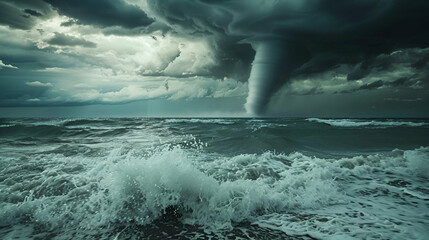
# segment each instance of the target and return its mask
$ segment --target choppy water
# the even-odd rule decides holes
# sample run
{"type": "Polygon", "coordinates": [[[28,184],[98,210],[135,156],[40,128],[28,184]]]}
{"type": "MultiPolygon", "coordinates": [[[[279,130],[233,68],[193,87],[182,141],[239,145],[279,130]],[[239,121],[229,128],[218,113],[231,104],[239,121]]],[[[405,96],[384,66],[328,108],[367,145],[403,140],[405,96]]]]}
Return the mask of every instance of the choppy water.
{"type": "Polygon", "coordinates": [[[385,119],[131,119],[0,119],[0,239],[264,239],[429,239],[429,121],[412,119],[391,120],[385,119]]]}

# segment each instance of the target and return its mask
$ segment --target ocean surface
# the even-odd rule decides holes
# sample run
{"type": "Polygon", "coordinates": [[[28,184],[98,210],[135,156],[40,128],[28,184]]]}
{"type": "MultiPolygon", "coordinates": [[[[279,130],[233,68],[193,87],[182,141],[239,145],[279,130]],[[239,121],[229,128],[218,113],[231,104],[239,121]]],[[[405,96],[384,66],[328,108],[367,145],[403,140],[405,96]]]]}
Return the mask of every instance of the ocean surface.
{"type": "Polygon", "coordinates": [[[271,239],[387,239],[429,239],[429,120],[418,119],[216,119],[111,118],[83,119],[4,119],[0,120],[0,239],[271,239]]]}

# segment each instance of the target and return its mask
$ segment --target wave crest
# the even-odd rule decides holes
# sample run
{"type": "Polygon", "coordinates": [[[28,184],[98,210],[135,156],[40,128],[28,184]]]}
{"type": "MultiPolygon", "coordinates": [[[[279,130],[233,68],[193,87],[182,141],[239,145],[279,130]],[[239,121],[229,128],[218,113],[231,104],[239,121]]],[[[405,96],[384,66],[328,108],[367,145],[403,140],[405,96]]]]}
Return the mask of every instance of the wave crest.
{"type": "Polygon", "coordinates": [[[371,120],[371,121],[356,119],[326,119],[312,118],[308,118],[307,121],[321,123],[336,127],[396,127],[400,126],[413,127],[419,127],[428,125],[428,123],[424,122],[399,121],[381,121],[371,120]]]}

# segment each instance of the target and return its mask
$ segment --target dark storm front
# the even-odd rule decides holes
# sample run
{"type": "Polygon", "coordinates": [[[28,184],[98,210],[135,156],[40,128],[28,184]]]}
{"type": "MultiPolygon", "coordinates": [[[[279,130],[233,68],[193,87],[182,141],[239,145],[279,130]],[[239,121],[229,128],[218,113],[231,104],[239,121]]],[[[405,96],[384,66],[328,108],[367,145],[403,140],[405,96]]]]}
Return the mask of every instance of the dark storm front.
{"type": "Polygon", "coordinates": [[[429,121],[419,119],[166,119],[117,118],[113,119],[0,119],[0,239],[69,239],[73,238],[122,239],[138,238],[161,239],[169,238],[260,239],[424,239],[429,233],[426,227],[429,223],[428,189],[429,166],[429,121]]]}

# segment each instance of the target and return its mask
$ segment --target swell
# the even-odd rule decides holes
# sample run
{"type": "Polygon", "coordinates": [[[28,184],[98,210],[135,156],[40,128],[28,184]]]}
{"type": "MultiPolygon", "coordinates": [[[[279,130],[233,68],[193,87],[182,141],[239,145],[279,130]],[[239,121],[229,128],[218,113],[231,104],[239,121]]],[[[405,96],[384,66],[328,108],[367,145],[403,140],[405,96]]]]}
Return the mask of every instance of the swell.
{"type": "Polygon", "coordinates": [[[114,127],[104,126],[97,128],[91,127],[89,126],[76,128],[68,126],[44,125],[30,125],[13,124],[0,127],[0,135],[4,138],[12,138],[16,139],[16,141],[24,143],[30,141],[36,141],[38,140],[46,142],[44,139],[52,139],[56,141],[53,142],[57,142],[55,139],[59,140],[58,138],[72,138],[79,137],[84,138],[88,137],[91,138],[98,137],[96,138],[113,137],[123,135],[129,132],[133,128],[119,127],[114,127]]]}
{"type": "Polygon", "coordinates": [[[64,128],[59,126],[45,125],[23,125],[18,124],[14,125],[10,125],[2,127],[0,127],[0,134],[4,137],[17,137],[21,136],[34,137],[45,137],[60,136],[66,133],[67,133],[67,129],[64,128]]]}
{"type": "Polygon", "coordinates": [[[100,125],[107,126],[117,124],[123,119],[78,119],[76,120],[69,120],[64,123],[63,126],[73,126],[92,125],[100,125]]]}

